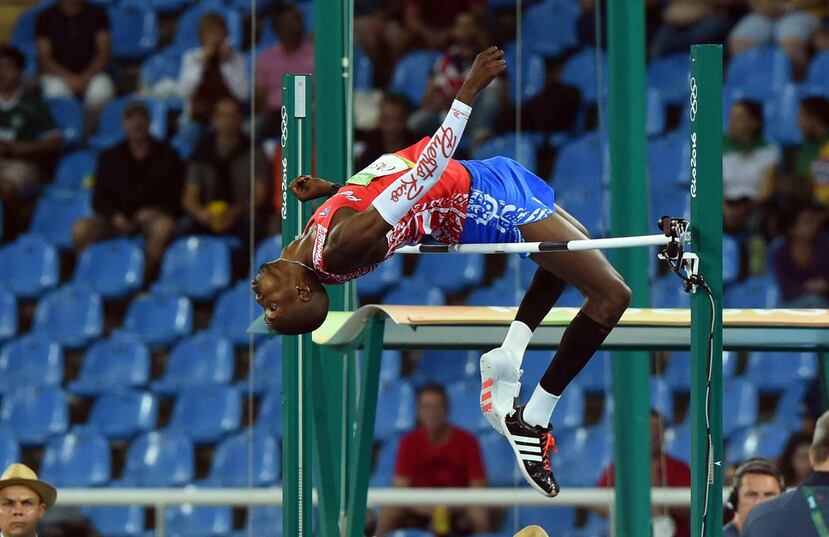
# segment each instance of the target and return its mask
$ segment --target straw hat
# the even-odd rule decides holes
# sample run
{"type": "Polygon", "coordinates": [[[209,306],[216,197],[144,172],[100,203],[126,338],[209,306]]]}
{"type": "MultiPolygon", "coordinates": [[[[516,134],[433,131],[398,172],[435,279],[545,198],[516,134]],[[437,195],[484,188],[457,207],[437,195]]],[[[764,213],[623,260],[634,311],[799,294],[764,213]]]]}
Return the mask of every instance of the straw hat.
{"type": "Polygon", "coordinates": [[[549,537],[546,531],[540,527],[536,525],[531,525],[520,530],[514,537],[549,537]]]}
{"type": "Polygon", "coordinates": [[[34,490],[45,504],[47,509],[51,508],[55,503],[57,496],[57,490],[50,484],[44,481],[38,479],[36,473],[27,466],[19,463],[13,463],[5,470],[0,478],[0,489],[15,485],[24,486],[34,490]]]}

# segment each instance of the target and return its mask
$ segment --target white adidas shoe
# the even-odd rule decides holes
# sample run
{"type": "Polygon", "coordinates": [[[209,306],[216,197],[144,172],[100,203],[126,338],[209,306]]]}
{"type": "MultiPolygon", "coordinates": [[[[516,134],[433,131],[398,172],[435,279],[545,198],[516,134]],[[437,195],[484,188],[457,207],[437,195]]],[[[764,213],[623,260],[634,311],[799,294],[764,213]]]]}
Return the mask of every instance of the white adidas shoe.
{"type": "Polygon", "coordinates": [[[502,418],[510,413],[514,408],[515,400],[519,394],[521,385],[519,381],[521,371],[514,366],[514,361],[509,352],[501,348],[496,348],[482,355],[480,362],[480,366],[482,385],[481,389],[480,406],[485,417],[498,433],[504,434],[502,418]]]}

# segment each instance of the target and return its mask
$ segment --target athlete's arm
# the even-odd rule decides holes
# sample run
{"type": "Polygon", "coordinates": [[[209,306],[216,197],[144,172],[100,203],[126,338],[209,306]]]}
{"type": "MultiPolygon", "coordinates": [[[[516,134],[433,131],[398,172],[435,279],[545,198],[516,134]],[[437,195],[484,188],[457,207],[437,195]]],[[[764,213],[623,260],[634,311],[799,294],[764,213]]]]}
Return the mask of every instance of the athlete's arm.
{"type": "Polygon", "coordinates": [[[341,186],[326,180],[308,175],[304,175],[294,179],[289,188],[301,202],[307,201],[336,194],[341,186]]]}

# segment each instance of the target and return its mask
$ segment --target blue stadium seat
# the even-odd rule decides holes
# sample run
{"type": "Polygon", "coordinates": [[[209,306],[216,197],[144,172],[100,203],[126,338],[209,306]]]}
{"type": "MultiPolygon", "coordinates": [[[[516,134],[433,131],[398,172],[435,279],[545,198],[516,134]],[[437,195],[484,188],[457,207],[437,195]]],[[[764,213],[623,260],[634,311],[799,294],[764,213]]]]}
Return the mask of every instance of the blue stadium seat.
{"type": "MultiPolygon", "coordinates": [[[[691,354],[687,351],[673,351],[665,371],[664,378],[674,392],[687,393],[690,391],[691,363],[691,354]]],[[[724,351],[722,357],[723,378],[727,380],[735,375],[737,361],[735,353],[724,351]]]]}
{"type": "Polygon", "coordinates": [[[143,282],[144,272],[144,257],[142,249],[132,240],[121,238],[92,244],[83,251],[76,266],[73,278],[75,284],[89,289],[99,294],[106,299],[115,299],[122,298],[138,290],[143,282]]]}
{"type": "Polygon", "coordinates": [[[0,281],[5,289],[22,298],[36,298],[40,296],[47,290],[55,286],[59,279],[59,260],[56,248],[45,239],[37,235],[24,234],[17,237],[15,241],[0,248],[0,281]]]}
{"type": "Polygon", "coordinates": [[[207,479],[199,483],[201,486],[232,487],[244,488],[250,485],[257,487],[271,486],[279,482],[281,467],[280,449],[278,439],[270,435],[253,433],[252,440],[253,457],[252,462],[252,483],[248,482],[249,456],[250,440],[249,433],[245,431],[225,439],[217,446],[212,459],[210,473],[207,479]]]}
{"type": "Polygon", "coordinates": [[[403,278],[402,272],[403,266],[403,255],[394,255],[383,262],[373,271],[366,275],[361,277],[355,282],[358,294],[361,296],[374,296],[382,294],[395,285],[403,278]]]}
{"type": "Polygon", "coordinates": [[[198,444],[213,443],[238,429],[240,425],[242,406],[241,394],[234,388],[227,386],[202,386],[187,387],[178,396],[172,413],[171,427],[177,428],[183,431],[198,444]]]}
{"type": "Polygon", "coordinates": [[[785,84],[791,81],[791,63],[788,57],[781,49],[774,45],[763,45],[746,50],[734,56],[728,66],[725,78],[725,85],[729,88],[738,88],[745,97],[760,101],[765,101],[779,92],[785,84]]]}
{"type": "MultiPolygon", "coordinates": [[[[61,133],[63,146],[69,148],[76,147],[82,144],[84,135],[84,117],[83,108],[80,102],[74,97],[54,97],[45,100],[55,124],[61,133]]],[[[55,186],[60,186],[56,177],[55,186]]]]}
{"type": "Polygon", "coordinates": [[[230,248],[221,238],[209,236],[190,236],[175,241],[165,252],[158,282],[154,286],[154,290],[180,294],[195,300],[208,300],[229,285],[231,276],[230,248]]]}
{"type": "Polygon", "coordinates": [[[375,464],[370,479],[370,487],[389,487],[393,486],[394,476],[399,445],[401,436],[399,435],[393,435],[381,442],[375,464]]]}
{"type": "Polygon", "coordinates": [[[24,385],[45,385],[60,386],[63,376],[63,349],[45,333],[29,333],[5,344],[0,350],[0,395],[13,391],[16,387],[24,385]]]}
{"type": "Polygon", "coordinates": [[[599,351],[593,356],[581,372],[577,375],[576,380],[584,389],[587,393],[598,392],[604,392],[608,386],[612,383],[612,374],[611,357],[610,353],[603,351],[599,351]]]}
{"type": "Polygon", "coordinates": [[[59,387],[45,385],[39,386],[30,385],[21,387],[3,397],[2,412],[0,412],[0,425],[5,425],[15,432],[15,436],[20,443],[26,445],[43,444],[49,436],[66,432],[68,425],[68,404],[66,395],[59,387]]]}
{"type": "Polygon", "coordinates": [[[749,357],[748,366],[745,373],[746,378],[754,383],[760,391],[782,391],[793,383],[807,381],[815,378],[817,373],[817,361],[815,353],[779,352],[751,352],[749,357]]]}
{"type": "MultiPolygon", "coordinates": [[[[574,382],[568,385],[556,407],[552,417],[552,423],[555,427],[556,432],[578,428],[584,426],[586,404],[584,390],[578,383],[574,382]]],[[[522,384],[520,401],[527,402],[541,378],[540,374],[535,378],[528,376],[526,370],[521,379],[522,384]]],[[[533,360],[537,363],[544,363],[544,360],[533,360]]]]}
{"type": "Polygon", "coordinates": [[[649,137],[656,137],[664,132],[666,125],[666,104],[660,91],[654,88],[649,88],[647,93],[646,108],[646,135],[649,137]]]}
{"type": "Polygon", "coordinates": [[[414,390],[408,382],[401,380],[381,384],[379,388],[374,436],[377,441],[387,439],[393,435],[410,430],[414,426],[416,411],[415,407],[416,403],[414,390]]]}
{"type": "Polygon", "coordinates": [[[483,160],[495,157],[507,157],[519,162],[528,170],[533,171],[537,169],[537,152],[540,141],[525,132],[520,138],[513,134],[505,134],[488,140],[480,145],[473,153],[473,158],[477,160],[483,160]]]}
{"type": "Polygon", "coordinates": [[[555,56],[560,54],[578,43],[576,28],[580,10],[577,4],[558,0],[546,0],[527,8],[522,19],[522,34],[526,48],[544,56],[555,56]]]}
{"type": "Polygon", "coordinates": [[[97,162],[97,155],[93,152],[89,150],[81,149],[68,154],[61,158],[55,173],[55,177],[52,184],[52,188],[59,190],[73,192],[90,189],[93,185],[97,162]]]}
{"type": "Polygon", "coordinates": [[[354,91],[366,90],[367,91],[374,89],[374,83],[373,66],[369,57],[358,47],[353,47],[353,65],[354,91]]]}
{"type": "Polygon", "coordinates": [[[612,443],[612,432],[599,425],[591,427],[584,427],[571,432],[567,431],[557,436],[557,445],[562,446],[557,454],[553,454],[551,458],[553,470],[562,486],[584,486],[591,487],[596,484],[602,472],[611,460],[613,448],[612,443]]]}
{"type": "Polygon", "coordinates": [[[16,299],[13,294],[7,291],[0,289],[0,341],[13,337],[17,333],[18,325],[18,315],[16,299]]]}
{"type": "Polygon", "coordinates": [[[143,535],[145,516],[145,508],[136,506],[129,506],[127,507],[107,507],[85,508],[84,513],[90,520],[97,531],[102,535],[109,537],[138,537],[143,535]]]}
{"type": "MultiPolygon", "coordinates": [[[[598,94],[598,90],[596,60],[596,50],[590,47],[586,47],[569,58],[564,65],[561,75],[561,81],[565,83],[576,87],[581,91],[583,102],[590,103],[596,102],[598,94]]],[[[608,81],[607,70],[607,62],[603,52],[601,58],[603,73],[603,79],[606,86],[608,81]]]]}
{"type": "Polygon", "coordinates": [[[127,440],[139,434],[152,430],[156,426],[159,406],[156,396],[147,392],[117,387],[113,391],[101,393],[96,399],[89,416],[88,424],[96,428],[105,436],[112,440],[127,440]]]}
{"type": "Polygon", "coordinates": [[[434,64],[440,56],[440,52],[429,50],[419,50],[407,54],[398,60],[395,65],[389,87],[391,92],[404,94],[414,106],[419,106],[432,75],[434,64]]]}
{"type": "Polygon", "coordinates": [[[728,308],[772,308],[776,307],[778,300],[778,291],[776,282],[773,276],[769,274],[766,276],[757,276],[748,278],[740,282],[733,283],[725,288],[723,296],[723,307],[728,308]]]}
{"type": "Polygon", "coordinates": [[[251,323],[262,311],[259,305],[255,303],[255,298],[250,288],[250,283],[246,280],[242,280],[232,287],[219,294],[210,323],[210,330],[221,334],[229,339],[236,345],[247,345],[248,341],[247,328],[251,323]]]}
{"type": "Polygon", "coordinates": [[[384,350],[382,354],[381,361],[380,382],[386,382],[398,380],[401,376],[403,358],[402,356],[402,352],[398,350],[384,350]]]}
{"type": "Polygon", "coordinates": [[[71,245],[71,230],[75,222],[81,218],[91,215],[91,205],[88,192],[78,192],[74,193],[62,192],[47,192],[39,200],[29,229],[30,233],[39,235],[61,249],[68,249],[71,245]]]}
{"type": "Polygon", "coordinates": [[[435,537],[430,531],[421,529],[398,529],[393,531],[388,535],[391,537],[435,537]]]}
{"type": "Polygon", "coordinates": [[[248,511],[247,530],[242,535],[247,535],[251,534],[259,537],[282,537],[282,507],[253,507],[248,511]]]}
{"type": "Polygon", "coordinates": [[[730,284],[736,281],[739,276],[741,268],[741,249],[738,241],[732,234],[724,233],[722,241],[723,263],[723,280],[724,284],[730,284]]]}
{"type": "Polygon", "coordinates": [[[282,239],[281,235],[277,234],[262,240],[259,243],[256,247],[254,264],[253,271],[255,274],[261,266],[278,258],[282,251],[282,239]]]}
{"type": "Polygon", "coordinates": [[[763,112],[766,137],[784,146],[800,145],[804,140],[797,124],[801,98],[801,91],[798,85],[790,83],[784,86],[770,100],[766,101],[763,112]]]}
{"type": "Polygon", "coordinates": [[[555,351],[551,350],[527,350],[524,355],[520,368],[522,372],[520,379],[522,386],[522,392],[519,398],[522,402],[527,402],[536,385],[540,380],[550,363],[554,355],[555,351]]]}
{"type": "Polygon", "coordinates": [[[192,481],[194,466],[194,449],[192,441],[182,432],[169,430],[149,432],[141,436],[130,445],[127,454],[123,477],[118,484],[123,485],[141,487],[173,487],[187,485],[192,481]]]}
{"type": "Polygon", "coordinates": [[[44,5],[37,5],[21,12],[20,13],[14,23],[9,43],[26,55],[26,75],[32,75],[36,74],[37,65],[36,54],[36,22],[37,18],[44,5]]]}
{"type": "Polygon", "coordinates": [[[141,101],[146,105],[150,114],[150,133],[156,140],[166,140],[167,128],[167,109],[165,103],[161,100],[149,98],[141,98],[133,96],[125,96],[116,98],[109,102],[104,109],[101,116],[97,131],[89,140],[89,145],[99,151],[107,148],[121,141],[124,136],[122,124],[123,116],[123,111],[127,104],[136,101],[141,101]]]}
{"type": "Polygon", "coordinates": [[[402,280],[399,285],[384,296],[381,302],[385,304],[410,305],[444,305],[446,301],[444,293],[441,290],[422,278],[413,277],[402,280]]]}
{"type": "Polygon", "coordinates": [[[2,428],[0,431],[0,454],[0,466],[7,468],[10,464],[18,462],[21,460],[21,454],[20,447],[16,439],[11,435],[12,431],[2,428]]]}
{"type": "Polygon", "coordinates": [[[73,393],[84,396],[93,396],[112,389],[116,387],[120,388],[139,387],[147,384],[150,376],[150,355],[149,350],[143,342],[135,336],[124,334],[113,334],[110,338],[98,340],[87,350],[77,379],[68,383],[69,388],[73,393]]]}
{"type": "MultiPolygon", "coordinates": [[[[521,68],[522,78],[520,82],[522,99],[526,100],[539,94],[544,88],[546,80],[546,70],[544,60],[541,55],[525,49],[522,55],[521,68]]],[[[504,58],[507,63],[507,78],[509,85],[509,97],[511,101],[515,100],[519,83],[518,76],[518,67],[515,42],[504,44],[504,58]]]]}
{"type": "Polygon", "coordinates": [[[67,284],[47,294],[39,300],[36,308],[33,331],[44,331],[64,347],[77,348],[83,347],[100,336],[103,330],[103,305],[100,295],[77,287],[71,284],[67,284]]]}
{"type": "Polygon", "coordinates": [[[228,41],[234,49],[239,50],[243,49],[243,32],[241,14],[237,11],[226,7],[217,1],[206,1],[194,4],[181,15],[178,21],[172,48],[182,54],[190,49],[200,47],[198,28],[201,18],[205,15],[212,12],[218,13],[223,16],[229,31],[228,41]]]}
{"type": "Polygon", "coordinates": [[[160,294],[152,294],[138,297],[132,301],[127,311],[123,326],[125,332],[132,333],[138,336],[146,343],[152,346],[164,346],[169,345],[190,333],[193,322],[193,306],[187,298],[174,295],[160,294]]]}
{"type": "Polygon", "coordinates": [[[165,510],[165,531],[169,531],[170,535],[184,537],[207,536],[221,536],[226,535],[232,529],[233,515],[231,507],[195,506],[187,504],[181,506],[169,507],[165,510]]]}
{"type": "Polygon", "coordinates": [[[543,527],[550,535],[563,535],[564,533],[573,529],[576,521],[576,509],[573,507],[521,506],[518,511],[519,527],[525,527],[534,524],[543,527]]]}
{"type": "Polygon", "coordinates": [[[660,183],[651,183],[650,199],[651,221],[657,221],[661,216],[686,217],[690,214],[690,195],[689,191],[685,186],[675,183],[660,183]]]}
{"type": "Polygon", "coordinates": [[[648,64],[647,71],[647,78],[649,87],[658,89],[667,103],[674,104],[681,104],[688,100],[689,90],[689,80],[690,68],[689,57],[687,53],[680,53],[655,59],[648,64]]]}
{"type": "Polygon", "coordinates": [[[523,479],[515,462],[515,456],[510,445],[503,436],[494,431],[490,431],[482,434],[478,437],[485,468],[488,485],[494,487],[512,487],[523,483],[523,479]]]}
{"type": "MultiPolygon", "coordinates": [[[[252,365],[253,389],[254,394],[261,395],[265,392],[271,390],[279,392],[282,386],[282,340],[279,336],[268,338],[256,347],[252,365]]],[[[237,387],[245,394],[249,386],[247,378],[237,382],[237,387]]]]}
{"type": "Polygon", "coordinates": [[[202,387],[224,385],[228,384],[233,377],[234,363],[234,350],[230,341],[222,335],[207,331],[202,331],[176,344],[169,357],[163,376],[151,385],[154,391],[166,395],[174,394],[187,388],[195,386],[202,387]]]}
{"type": "Polygon", "coordinates": [[[480,353],[476,351],[452,350],[429,350],[423,351],[415,369],[410,378],[413,385],[417,387],[430,383],[449,384],[459,381],[469,381],[478,378],[478,365],[480,353]]]}
{"type": "Polygon", "coordinates": [[[651,187],[662,185],[675,185],[683,182],[684,178],[683,170],[687,166],[684,157],[689,151],[687,137],[669,134],[661,137],[649,140],[647,145],[648,153],[648,168],[651,187]]]}
{"type": "Polygon", "coordinates": [[[807,86],[818,88],[825,88],[829,87],[829,51],[824,50],[813,57],[809,65],[807,75],[805,82],[807,86]]]}
{"type": "Polygon", "coordinates": [[[572,141],[562,146],[558,155],[553,173],[553,181],[552,186],[557,190],[556,194],[578,192],[587,197],[601,191],[604,185],[602,166],[603,147],[597,134],[588,134],[581,138],[572,141]]]}
{"type": "MultiPolygon", "coordinates": [[[[605,235],[607,230],[605,210],[609,210],[609,206],[606,202],[605,191],[600,187],[595,190],[588,190],[584,188],[565,188],[556,188],[556,203],[581,222],[593,237],[600,237],[605,235]]],[[[558,302],[559,307],[564,305],[558,302]]]]}
{"type": "Polygon", "coordinates": [[[652,409],[657,411],[663,418],[666,424],[671,424],[673,421],[673,393],[669,384],[665,380],[658,377],[653,377],[650,382],[650,404],[652,409]]]}
{"type": "Polygon", "coordinates": [[[736,432],[752,425],[757,422],[759,402],[757,388],[750,382],[740,378],[733,378],[723,384],[723,408],[728,408],[729,412],[723,413],[723,435],[727,440],[736,432]]]}
{"type": "Polygon", "coordinates": [[[168,48],[147,58],[142,64],[139,71],[140,86],[145,93],[158,95],[170,110],[182,110],[184,103],[177,90],[181,59],[180,52],[168,48]],[[166,87],[158,86],[164,80],[166,87]]]}
{"type": "Polygon", "coordinates": [[[479,381],[466,380],[453,383],[446,388],[449,399],[449,422],[474,434],[480,432],[490,430],[491,426],[482,413],[480,406],[481,385],[479,381]]]}
{"type": "Polygon", "coordinates": [[[729,439],[725,455],[725,462],[729,465],[739,464],[749,458],[760,457],[775,460],[781,456],[788,440],[791,431],[777,423],[762,423],[739,432],[729,439]]]}
{"type": "Polygon", "coordinates": [[[655,308],[686,308],[690,307],[690,294],[685,292],[683,288],[684,284],[680,279],[673,274],[668,274],[653,280],[650,287],[651,295],[651,306],[655,308]]]}
{"type": "Polygon", "coordinates": [[[112,41],[112,52],[116,60],[136,60],[144,57],[156,49],[159,36],[159,27],[156,13],[150,9],[142,8],[134,5],[116,6],[107,7],[112,35],[118,37],[112,41]]]}
{"type": "Polygon", "coordinates": [[[519,304],[525,292],[523,289],[516,289],[515,283],[515,278],[506,277],[498,280],[488,287],[479,287],[473,290],[467,298],[466,305],[473,306],[515,306],[519,304]]]}
{"type": "Polygon", "coordinates": [[[794,433],[801,425],[803,416],[807,414],[807,407],[805,399],[806,394],[810,387],[810,383],[806,382],[794,382],[785,388],[777,402],[775,409],[773,421],[789,429],[794,433]]]}
{"type": "Polygon", "coordinates": [[[664,449],[667,454],[675,458],[690,464],[691,452],[691,444],[690,419],[686,419],[684,423],[670,427],[665,430],[665,440],[664,449]]]}
{"type": "Polygon", "coordinates": [[[468,255],[448,255],[432,262],[423,262],[418,264],[415,270],[415,278],[421,278],[445,293],[450,294],[460,292],[466,289],[472,288],[480,284],[484,275],[484,254],[470,254],[468,255]]]}
{"type": "Polygon", "coordinates": [[[270,391],[264,395],[259,406],[255,427],[257,434],[268,434],[281,439],[282,431],[282,421],[283,416],[280,391],[270,391]]]}
{"type": "Polygon", "coordinates": [[[93,428],[87,427],[74,427],[71,431],[63,435],[50,438],[46,445],[42,464],[39,471],[40,477],[58,487],[96,487],[105,485],[110,481],[111,469],[110,447],[107,439],[93,428]]]}

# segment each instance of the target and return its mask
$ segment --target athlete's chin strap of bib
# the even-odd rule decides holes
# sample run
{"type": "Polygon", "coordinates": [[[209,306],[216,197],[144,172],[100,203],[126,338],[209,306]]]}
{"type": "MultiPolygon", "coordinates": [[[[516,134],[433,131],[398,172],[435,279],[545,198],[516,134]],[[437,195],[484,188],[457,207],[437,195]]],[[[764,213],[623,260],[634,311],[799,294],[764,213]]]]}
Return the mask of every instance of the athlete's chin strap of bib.
{"type": "Polygon", "coordinates": [[[443,123],[427,144],[412,169],[402,175],[377,196],[372,204],[384,220],[392,226],[396,225],[415,204],[437,183],[455,152],[471,112],[471,107],[455,99],[443,123]]]}

